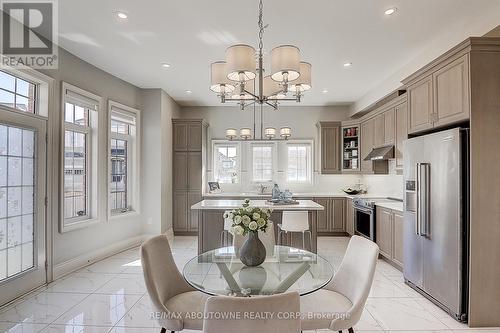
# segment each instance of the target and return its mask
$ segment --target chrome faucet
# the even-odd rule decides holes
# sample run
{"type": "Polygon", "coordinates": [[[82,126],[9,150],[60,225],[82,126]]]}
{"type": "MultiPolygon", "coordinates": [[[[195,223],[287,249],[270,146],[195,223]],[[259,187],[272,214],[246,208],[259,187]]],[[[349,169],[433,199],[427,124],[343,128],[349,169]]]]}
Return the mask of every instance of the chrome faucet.
{"type": "Polygon", "coordinates": [[[267,186],[263,184],[259,184],[259,193],[261,194],[265,194],[265,190],[266,191],[268,187],[267,186]]]}

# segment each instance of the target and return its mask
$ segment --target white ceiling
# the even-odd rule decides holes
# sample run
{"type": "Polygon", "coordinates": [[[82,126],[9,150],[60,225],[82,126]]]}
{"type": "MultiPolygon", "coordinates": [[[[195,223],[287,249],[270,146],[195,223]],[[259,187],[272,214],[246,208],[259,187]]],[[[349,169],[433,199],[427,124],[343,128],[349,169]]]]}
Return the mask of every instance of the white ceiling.
{"type": "MultiPolygon", "coordinates": [[[[217,97],[208,90],[210,62],[224,59],[225,47],[235,43],[246,43],[257,47],[257,28],[258,0],[178,0],[60,0],[59,5],[59,45],[92,64],[122,79],[143,88],[162,88],[182,105],[220,105],[217,97]],[[126,12],[129,19],[121,20],[116,18],[116,11],[126,12]],[[171,63],[171,68],[160,67],[163,62],[171,63]],[[186,89],[193,90],[192,94],[185,94],[186,89]]],[[[355,102],[367,94],[381,82],[410,61],[437,36],[466,23],[469,19],[500,8],[498,0],[322,0],[307,1],[286,0],[264,0],[264,21],[270,25],[264,36],[264,46],[267,51],[280,44],[296,44],[301,50],[302,58],[313,64],[313,88],[303,99],[303,105],[331,105],[355,102]],[[398,8],[397,13],[389,17],[383,14],[384,10],[394,6],[398,8]],[[352,62],[353,66],[347,69],[342,66],[346,62],[352,62]],[[329,93],[321,93],[326,88],[329,93]]]]}

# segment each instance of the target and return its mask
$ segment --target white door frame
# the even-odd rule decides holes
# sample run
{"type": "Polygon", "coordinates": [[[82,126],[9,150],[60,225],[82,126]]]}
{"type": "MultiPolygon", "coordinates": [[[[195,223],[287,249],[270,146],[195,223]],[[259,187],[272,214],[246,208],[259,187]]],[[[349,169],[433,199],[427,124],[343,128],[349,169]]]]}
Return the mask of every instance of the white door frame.
{"type": "Polygon", "coordinates": [[[21,128],[35,130],[35,154],[36,190],[35,200],[36,210],[34,211],[36,218],[33,229],[35,246],[34,249],[34,267],[4,280],[0,284],[0,305],[10,301],[30,291],[43,285],[47,282],[47,261],[50,255],[47,240],[50,231],[47,218],[48,209],[47,202],[47,131],[48,123],[46,118],[30,114],[6,110],[2,108],[0,111],[0,123],[21,128]]]}

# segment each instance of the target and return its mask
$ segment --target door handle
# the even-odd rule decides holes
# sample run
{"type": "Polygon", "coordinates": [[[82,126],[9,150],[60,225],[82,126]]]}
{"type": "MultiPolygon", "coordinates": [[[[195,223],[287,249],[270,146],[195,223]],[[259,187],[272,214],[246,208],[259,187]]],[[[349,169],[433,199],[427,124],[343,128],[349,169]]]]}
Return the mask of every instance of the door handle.
{"type": "Polygon", "coordinates": [[[426,237],[429,237],[430,219],[429,213],[430,207],[430,163],[417,163],[417,223],[418,235],[426,237]]]}
{"type": "Polygon", "coordinates": [[[415,232],[416,235],[420,236],[420,221],[421,217],[420,208],[421,204],[420,199],[420,163],[416,163],[416,177],[415,175],[416,183],[416,211],[416,215],[414,228],[415,232]]]}

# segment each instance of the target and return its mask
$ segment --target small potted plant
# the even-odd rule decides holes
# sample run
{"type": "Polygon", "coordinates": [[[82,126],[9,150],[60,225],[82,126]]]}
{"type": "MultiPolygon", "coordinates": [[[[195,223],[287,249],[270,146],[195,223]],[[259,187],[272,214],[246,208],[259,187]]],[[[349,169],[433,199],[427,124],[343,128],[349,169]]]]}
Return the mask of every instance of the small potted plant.
{"type": "Polygon", "coordinates": [[[272,211],[269,209],[254,207],[250,206],[250,199],[245,199],[241,207],[225,213],[224,218],[229,220],[232,224],[232,229],[234,234],[244,236],[248,235],[247,239],[240,250],[240,259],[245,266],[257,266],[263,263],[266,257],[266,251],[265,247],[258,237],[258,231],[266,232],[271,221],[269,219],[271,215],[272,211]]]}

